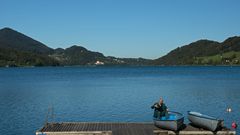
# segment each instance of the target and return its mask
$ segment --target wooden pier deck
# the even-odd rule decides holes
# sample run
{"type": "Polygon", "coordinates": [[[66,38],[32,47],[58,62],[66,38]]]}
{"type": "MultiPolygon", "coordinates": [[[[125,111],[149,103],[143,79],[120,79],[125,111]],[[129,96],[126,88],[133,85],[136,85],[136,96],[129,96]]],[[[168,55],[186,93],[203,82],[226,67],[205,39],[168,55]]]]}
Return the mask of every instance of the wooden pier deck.
{"type": "Polygon", "coordinates": [[[233,131],[228,129],[224,129],[215,133],[201,129],[193,127],[190,125],[188,125],[178,132],[176,132],[160,129],[154,126],[153,123],[148,123],[144,122],[140,123],[119,123],[97,122],[75,122],[77,123],[69,122],[65,122],[63,123],[48,123],[46,124],[40,129],[36,132],[36,135],[177,135],[175,134],[182,135],[231,135],[235,135],[237,131],[233,131]]]}

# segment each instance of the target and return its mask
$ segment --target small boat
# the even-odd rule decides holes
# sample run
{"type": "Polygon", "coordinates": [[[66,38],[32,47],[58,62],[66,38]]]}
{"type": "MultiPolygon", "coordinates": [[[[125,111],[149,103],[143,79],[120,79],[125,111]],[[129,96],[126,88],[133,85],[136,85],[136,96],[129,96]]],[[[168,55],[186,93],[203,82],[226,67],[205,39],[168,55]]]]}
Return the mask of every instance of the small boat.
{"type": "Polygon", "coordinates": [[[153,117],[154,125],[162,129],[172,130],[174,131],[178,131],[183,125],[184,120],[184,116],[181,113],[170,111],[168,112],[168,116],[166,116],[158,118],[153,117]]]}
{"type": "Polygon", "coordinates": [[[212,131],[216,131],[216,130],[221,128],[222,126],[223,128],[223,120],[221,120],[217,119],[217,118],[202,114],[198,112],[188,111],[188,118],[191,123],[196,126],[212,131]]]}

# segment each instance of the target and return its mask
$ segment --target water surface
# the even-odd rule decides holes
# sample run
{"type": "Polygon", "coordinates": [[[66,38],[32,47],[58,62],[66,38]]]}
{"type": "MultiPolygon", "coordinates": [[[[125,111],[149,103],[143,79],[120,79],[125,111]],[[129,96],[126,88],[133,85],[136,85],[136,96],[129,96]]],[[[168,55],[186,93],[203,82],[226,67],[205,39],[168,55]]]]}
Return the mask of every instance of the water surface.
{"type": "Polygon", "coordinates": [[[166,104],[170,110],[177,111],[186,115],[189,110],[202,112],[225,120],[225,125],[230,126],[232,121],[240,122],[240,67],[46,67],[42,68],[0,68],[0,134],[8,135],[13,134],[32,134],[43,125],[46,120],[46,115],[50,106],[53,106],[54,114],[54,119],[49,119],[49,121],[64,122],[70,122],[87,121],[92,122],[96,121],[107,122],[152,122],[152,112],[150,107],[160,96],[164,98],[166,104]],[[226,107],[231,107],[233,111],[231,114],[226,112],[226,107]]]}

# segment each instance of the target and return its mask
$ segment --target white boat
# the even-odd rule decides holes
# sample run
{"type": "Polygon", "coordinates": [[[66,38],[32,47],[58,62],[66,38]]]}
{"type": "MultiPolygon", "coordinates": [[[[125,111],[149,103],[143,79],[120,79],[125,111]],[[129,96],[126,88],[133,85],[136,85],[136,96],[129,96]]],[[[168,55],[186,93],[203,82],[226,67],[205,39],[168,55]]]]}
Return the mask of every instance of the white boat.
{"type": "Polygon", "coordinates": [[[222,126],[223,128],[223,120],[221,120],[217,119],[217,118],[202,114],[198,112],[188,111],[188,118],[191,123],[196,126],[212,131],[215,131],[221,128],[222,126]]]}

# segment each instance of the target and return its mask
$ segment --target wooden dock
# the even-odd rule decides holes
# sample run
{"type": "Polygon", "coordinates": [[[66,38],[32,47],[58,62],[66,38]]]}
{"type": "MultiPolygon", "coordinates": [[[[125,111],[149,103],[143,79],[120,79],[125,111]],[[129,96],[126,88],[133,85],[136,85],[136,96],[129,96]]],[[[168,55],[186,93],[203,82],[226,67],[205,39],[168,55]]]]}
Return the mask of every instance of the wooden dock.
{"type": "Polygon", "coordinates": [[[144,122],[140,123],[119,123],[97,122],[65,122],[63,123],[48,123],[46,124],[40,129],[36,132],[36,135],[177,135],[229,135],[236,135],[236,131],[233,131],[228,129],[224,129],[215,133],[194,127],[190,125],[185,126],[182,131],[176,132],[160,129],[154,126],[153,123],[148,123],[144,122]]]}

